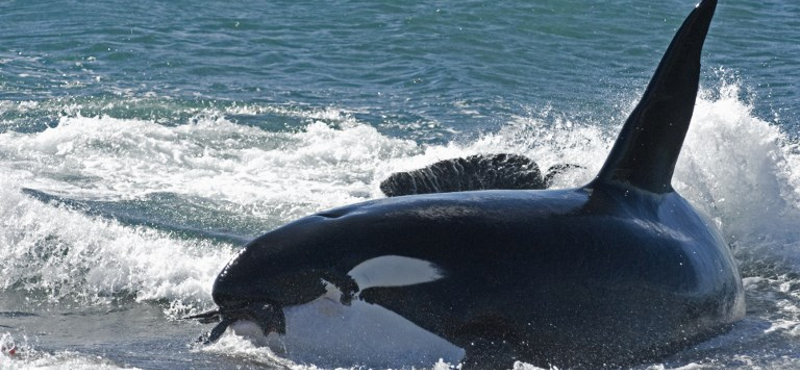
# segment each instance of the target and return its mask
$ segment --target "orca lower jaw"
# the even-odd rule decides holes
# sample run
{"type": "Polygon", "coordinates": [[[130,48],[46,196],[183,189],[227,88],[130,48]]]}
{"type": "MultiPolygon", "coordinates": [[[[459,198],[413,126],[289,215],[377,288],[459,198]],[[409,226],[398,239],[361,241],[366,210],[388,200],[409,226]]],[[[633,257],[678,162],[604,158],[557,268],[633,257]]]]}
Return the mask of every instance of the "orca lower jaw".
{"type": "Polygon", "coordinates": [[[216,342],[229,327],[240,322],[248,322],[258,326],[265,337],[272,333],[284,334],[286,329],[284,313],[282,309],[276,305],[262,302],[251,302],[232,305],[222,305],[216,310],[188,317],[186,319],[195,319],[204,324],[217,322],[218,324],[208,333],[199,339],[202,343],[207,344],[216,342]]]}

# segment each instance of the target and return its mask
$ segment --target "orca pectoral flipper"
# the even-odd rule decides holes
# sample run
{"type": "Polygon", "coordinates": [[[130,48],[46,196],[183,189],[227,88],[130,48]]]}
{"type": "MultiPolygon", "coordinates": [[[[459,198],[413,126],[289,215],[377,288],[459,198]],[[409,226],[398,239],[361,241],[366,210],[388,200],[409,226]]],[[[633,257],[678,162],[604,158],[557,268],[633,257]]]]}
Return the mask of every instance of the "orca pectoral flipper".
{"type": "Polygon", "coordinates": [[[208,333],[198,338],[198,342],[199,342],[205,345],[213,343],[217,341],[224,333],[234,320],[223,320],[218,324],[208,333]]]}
{"type": "Polygon", "coordinates": [[[624,125],[615,144],[595,182],[618,182],[652,192],[661,194],[673,191],[671,181],[675,165],[693,114],[699,84],[701,52],[707,32],[717,4],[717,0],[703,0],[686,19],[676,34],[661,61],[641,100],[624,125]]]}

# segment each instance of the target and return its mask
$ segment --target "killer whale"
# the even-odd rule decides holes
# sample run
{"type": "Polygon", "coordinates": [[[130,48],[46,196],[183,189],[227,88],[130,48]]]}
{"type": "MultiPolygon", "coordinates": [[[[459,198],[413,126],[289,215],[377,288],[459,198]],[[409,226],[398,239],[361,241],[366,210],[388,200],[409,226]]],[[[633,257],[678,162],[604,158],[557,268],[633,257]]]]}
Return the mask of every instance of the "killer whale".
{"type": "Polygon", "coordinates": [[[461,362],[464,368],[493,369],[510,367],[517,360],[544,367],[589,368],[622,366],[660,358],[722,331],[745,314],[742,283],[733,258],[717,229],[671,187],[671,178],[694,108],[700,72],[701,49],[718,1],[703,0],[682,24],[661,61],[639,104],[630,115],[598,176],[584,187],[562,190],[490,190],[391,197],[338,208],[302,218],[254,239],[219,273],[211,292],[218,309],[192,317],[205,322],[219,322],[206,339],[214,342],[229,328],[264,334],[264,343],[299,362],[331,361],[327,366],[416,366],[433,363],[437,355],[451,362],[461,362]],[[394,338],[395,328],[404,330],[400,339],[394,338]]]}

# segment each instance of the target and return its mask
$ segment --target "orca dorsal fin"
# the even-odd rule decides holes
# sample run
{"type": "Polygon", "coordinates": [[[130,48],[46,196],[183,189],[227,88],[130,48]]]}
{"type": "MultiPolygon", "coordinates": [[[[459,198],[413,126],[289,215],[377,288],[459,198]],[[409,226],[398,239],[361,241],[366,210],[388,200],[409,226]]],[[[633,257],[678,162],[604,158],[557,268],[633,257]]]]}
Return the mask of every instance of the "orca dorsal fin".
{"type": "Polygon", "coordinates": [[[625,123],[603,167],[592,184],[615,182],[660,194],[672,192],[671,180],[676,162],[692,117],[699,83],[701,50],[718,0],[702,0],[687,18],[677,32],[654,74],[642,98],[625,123]]]}

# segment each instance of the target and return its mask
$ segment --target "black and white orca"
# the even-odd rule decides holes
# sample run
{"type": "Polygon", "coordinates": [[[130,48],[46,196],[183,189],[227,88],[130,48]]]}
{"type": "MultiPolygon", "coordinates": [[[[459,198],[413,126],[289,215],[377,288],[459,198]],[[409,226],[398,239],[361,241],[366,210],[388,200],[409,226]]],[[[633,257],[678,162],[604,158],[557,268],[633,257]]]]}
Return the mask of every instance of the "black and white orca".
{"type": "Polygon", "coordinates": [[[204,322],[219,322],[206,339],[215,342],[229,327],[238,333],[256,333],[266,345],[292,360],[326,366],[412,367],[430,366],[439,359],[468,368],[489,369],[511,368],[515,360],[545,367],[590,368],[624,366],[662,357],[723,331],[744,315],[743,287],[733,257],[717,229],[671,187],[671,176],[693,113],[698,87],[701,51],[717,1],[703,0],[678,30],[637,107],[629,117],[596,179],[581,188],[562,190],[493,190],[390,197],[330,210],[299,219],[253,240],[224,269],[215,280],[212,296],[219,309],[194,317],[204,322]]]}

